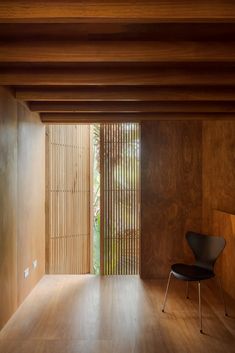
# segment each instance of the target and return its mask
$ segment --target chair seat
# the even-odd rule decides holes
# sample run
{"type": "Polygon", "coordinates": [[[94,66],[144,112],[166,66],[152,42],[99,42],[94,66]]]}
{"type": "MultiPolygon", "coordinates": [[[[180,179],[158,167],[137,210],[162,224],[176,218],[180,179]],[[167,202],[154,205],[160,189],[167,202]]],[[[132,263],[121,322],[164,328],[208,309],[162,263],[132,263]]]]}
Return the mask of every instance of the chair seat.
{"type": "Polygon", "coordinates": [[[178,279],[188,281],[196,281],[209,279],[215,276],[214,272],[210,270],[194,265],[190,265],[179,263],[172,265],[171,270],[174,276],[178,279]]]}

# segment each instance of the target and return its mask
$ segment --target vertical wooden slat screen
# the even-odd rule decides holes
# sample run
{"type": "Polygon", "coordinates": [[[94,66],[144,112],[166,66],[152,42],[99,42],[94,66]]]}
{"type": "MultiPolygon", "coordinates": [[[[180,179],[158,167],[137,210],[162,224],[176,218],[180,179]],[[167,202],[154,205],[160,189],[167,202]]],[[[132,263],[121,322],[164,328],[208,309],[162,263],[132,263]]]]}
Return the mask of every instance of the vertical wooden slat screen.
{"type": "Polygon", "coordinates": [[[47,171],[46,175],[47,183],[47,193],[46,197],[47,203],[47,265],[47,273],[54,274],[82,274],[90,272],[90,196],[91,192],[90,187],[90,129],[89,125],[48,125],[46,133],[47,157],[47,171]]]}
{"type": "Polygon", "coordinates": [[[140,226],[140,181],[139,177],[140,159],[140,128],[138,123],[118,123],[116,124],[102,124],[100,132],[101,168],[101,274],[107,275],[118,274],[122,275],[127,274],[139,274],[139,248],[140,226]]]}

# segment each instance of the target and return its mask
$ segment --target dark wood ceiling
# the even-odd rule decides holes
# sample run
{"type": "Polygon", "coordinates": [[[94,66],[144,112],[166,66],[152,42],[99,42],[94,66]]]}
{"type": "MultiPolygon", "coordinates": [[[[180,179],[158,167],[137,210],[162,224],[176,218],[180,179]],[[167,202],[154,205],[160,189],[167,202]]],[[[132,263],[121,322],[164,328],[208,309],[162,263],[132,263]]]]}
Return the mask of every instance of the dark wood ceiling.
{"type": "Polygon", "coordinates": [[[0,4],[0,85],[10,86],[17,99],[24,101],[32,111],[39,112],[44,122],[111,121],[153,119],[232,119],[235,115],[235,2],[221,0],[173,1],[86,1],[35,1],[31,0],[17,1],[6,1],[2,0],[0,4]]]}

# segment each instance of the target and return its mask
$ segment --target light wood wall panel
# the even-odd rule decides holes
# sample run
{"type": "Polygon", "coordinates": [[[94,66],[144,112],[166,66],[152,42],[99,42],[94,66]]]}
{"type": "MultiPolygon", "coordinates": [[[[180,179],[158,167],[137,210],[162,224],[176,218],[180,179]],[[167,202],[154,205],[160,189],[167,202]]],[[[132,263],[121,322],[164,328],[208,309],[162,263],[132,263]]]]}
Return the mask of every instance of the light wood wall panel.
{"type": "Polygon", "coordinates": [[[162,278],[167,277],[172,263],[185,261],[192,259],[185,238],[185,232],[188,230],[201,231],[202,201],[202,182],[201,184],[202,170],[201,152],[202,142],[202,123],[197,121],[184,122],[182,121],[173,122],[161,121],[158,122],[146,121],[141,124],[141,264],[140,271],[142,278],[162,278]]]}
{"type": "Polygon", "coordinates": [[[81,274],[90,272],[90,191],[90,129],[89,125],[49,125],[47,129],[47,231],[47,269],[48,273],[81,274]]]}
{"type": "Polygon", "coordinates": [[[28,109],[17,102],[9,91],[4,88],[0,87],[0,202],[1,206],[0,229],[0,281],[1,285],[0,296],[0,329],[4,325],[44,273],[44,244],[45,234],[44,230],[45,218],[44,202],[45,196],[44,157],[44,146],[45,136],[43,126],[38,115],[30,113],[28,109]],[[24,270],[27,266],[31,270],[28,278],[24,279],[24,270]],[[38,259],[38,266],[34,271],[31,264],[34,259],[38,259]]]}
{"type": "Polygon", "coordinates": [[[17,106],[10,93],[0,87],[0,173],[0,207],[1,211],[0,222],[0,305],[0,329],[9,318],[15,310],[17,306],[17,260],[16,256],[17,246],[17,164],[17,106]]]}
{"type": "Polygon", "coordinates": [[[140,170],[140,127],[138,123],[120,123],[118,124],[101,124],[101,131],[100,141],[101,153],[101,273],[105,275],[126,274],[139,274],[139,262],[140,220],[140,178],[139,174],[140,170]]]}
{"type": "Polygon", "coordinates": [[[18,103],[18,181],[18,211],[17,234],[17,255],[18,291],[18,303],[21,303],[45,272],[45,126],[42,124],[38,115],[30,112],[26,107],[18,103]],[[30,274],[28,278],[24,279],[24,271],[28,266],[30,269],[30,274]],[[33,269],[33,261],[37,260],[37,267],[33,269]]]}

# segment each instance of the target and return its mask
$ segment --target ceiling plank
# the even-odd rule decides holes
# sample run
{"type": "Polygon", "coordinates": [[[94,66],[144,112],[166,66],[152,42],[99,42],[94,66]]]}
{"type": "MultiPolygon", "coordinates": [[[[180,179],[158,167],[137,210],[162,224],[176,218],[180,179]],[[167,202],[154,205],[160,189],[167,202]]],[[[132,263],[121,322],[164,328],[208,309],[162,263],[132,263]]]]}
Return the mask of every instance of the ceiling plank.
{"type": "Polygon", "coordinates": [[[109,68],[105,69],[101,68],[79,69],[81,70],[62,68],[41,69],[19,68],[0,68],[0,85],[10,85],[14,86],[19,85],[24,86],[35,85],[33,86],[44,85],[62,86],[67,85],[71,86],[98,85],[115,86],[126,85],[156,85],[167,86],[171,85],[175,86],[190,85],[235,85],[235,69],[224,68],[220,67],[212,69],[208,68],[204,69],[190,68],[177,68],[171,67],[167,68],[132,68],[121,69],[109,68]]]}
{"type": "Polygon", "coordinates": [[[157,112],[174,112],[172,113],[181,112],[199,112],[203,113],[208,112],[224,112],[229,113],[235,112],[235,102],[193,102],[189,101],[185,102],[151,102],[153,101],[143,102],[139,101],[133,102],[65,102],[62,101],[58,102],[28,102],[29,107],[32,111],[39,112],[91,112],[95,113],[104,112],[157,112]]]}
{"type": "Polygon", "coordinates": [[[92,22],[96,19],[112,22],[128,20],[140,22],[143,21],[159,21],[163,22],[178,21],[202,21],[207,22],[212,21],[233,21],[235,18],[235,3],[230,0],[214,0],[213,3],[208,0],[178,0],[140,1],[129,0],[125,1],[100,1],[96,0],[76,1],[55,1],[51,2],[44,0],[10,0],[2,0],[0,4],[0,22],[55,22],[92,22]]]}
{"type": "Polygon", "coordinates": [[[112,62],[116,63],[125,62],[176,62],[235,62],[235,42],[183,42],[137,41],[86,41],[82,42],[74,41],[73,42],[67,41],[33,41],[31,42],[4,42],[0,43],[0,63],[46,63],[97,62],[112,62]]]}
{"type": "Polygon", "coordinates": [[[149,113],[131,113],[127,114],[123,113],[122,114],[114,113],[98,113],[94,114],[90,113],[41,113],[40,116],[42,122],[51,124],[56,123],[58,124],[63,123],[82,123],[80,122],[89,123],[98,123],[110,121],[113,122],[127,121],[129,122],[134,121],[139,122],[145,120],[184,120],[235,120],[235,114],[207,113],[163,113],[159,114],[149,113]]]}
{"type": "Polygon", "coordinates": [[[100,86],[83,86],[79,87],[51,87],[15,87],[15,97],[20,100],[27,101],[107,101],[182,101],[216,101],[220,100],[225,101],[231,101],[235,100],[235,87],[224,87],[186,86],[182,87],[146,86],[112,86],[108,87],[100,86]]]}

